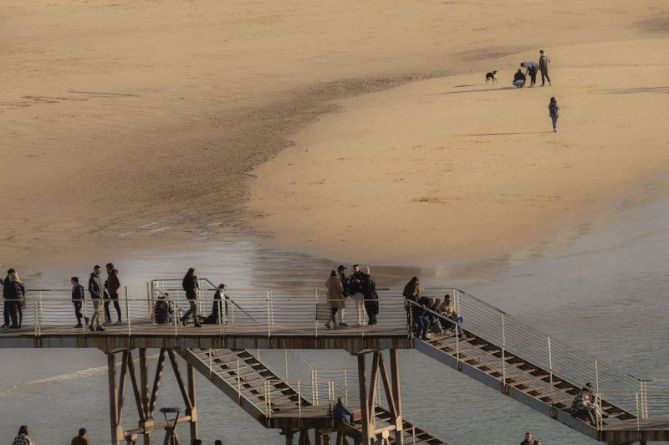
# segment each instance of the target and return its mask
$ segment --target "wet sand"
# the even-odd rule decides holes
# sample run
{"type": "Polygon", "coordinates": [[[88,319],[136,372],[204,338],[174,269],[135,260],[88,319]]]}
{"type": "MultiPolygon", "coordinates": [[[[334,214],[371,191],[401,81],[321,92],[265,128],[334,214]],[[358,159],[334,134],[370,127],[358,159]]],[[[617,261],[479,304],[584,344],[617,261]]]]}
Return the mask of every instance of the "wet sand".
{"type": "Polygon", "coordinates": [[[500,57],[540,46],[667,35],[665,3],[655,0],[607,2],[605,7],[575,0],[527,5],[524,1],[500,4],[431,1],[394,3],[391,7],[374,2],[240,2],[81,1],[69,0],[27,2],[11,0],[3,2],[3,43],[0,54],[5,62],[0,84],[0,155],[2,162],[0,205],[0,267],[28,265],[37,258],[54,262],[116,255],[139,246],[170,246],[222,240],[231,234],[254,234],[253,220],[262,215],[245,211],[250,170],[294,143],[293,135],[326,113],[338,110],[337,99],[382,90],[416,79],[470,72],[481,73],[498,65],[500,57]]]}

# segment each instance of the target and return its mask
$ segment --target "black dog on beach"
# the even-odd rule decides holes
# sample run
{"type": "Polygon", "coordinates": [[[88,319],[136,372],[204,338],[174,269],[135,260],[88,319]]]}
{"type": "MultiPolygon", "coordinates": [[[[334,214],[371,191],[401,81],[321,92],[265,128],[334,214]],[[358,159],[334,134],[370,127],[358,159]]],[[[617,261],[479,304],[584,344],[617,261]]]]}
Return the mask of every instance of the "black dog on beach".
{"type": "Polygon", "coordinates": [[[492,81],[494,84],[497,80],[497,76],[496,78],[497,71],[496,70],[486,73],[486,84],[488,81],[492,81]]]}

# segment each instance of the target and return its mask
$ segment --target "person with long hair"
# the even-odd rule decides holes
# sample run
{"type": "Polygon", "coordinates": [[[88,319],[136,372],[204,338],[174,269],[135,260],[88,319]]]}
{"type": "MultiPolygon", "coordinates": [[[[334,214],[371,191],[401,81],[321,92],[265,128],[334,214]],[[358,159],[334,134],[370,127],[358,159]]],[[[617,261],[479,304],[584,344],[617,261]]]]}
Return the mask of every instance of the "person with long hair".
{"type": "Polygon", "coordinates": [[[28,435],[28,429],[26,425],[21,425],[19,429],[16,437],[12,443],[12,445],[34,445],[34,443],[30,438],[28,435]]]}
{"type": "Polygon", "coordinates": [[[16,329],[21,328],[23,316],[23,308],[25,304],[25,289],[19,275],[15,270],[11,269],[12,270],[7,279],[9,281],[9,285],[4,287],[6,291],[5,296],[6,302],[9,302],[9,315],[11,324],[10,328],[16,329]]]}
{"type": "Polygon", "coordinates": [[[328,302],[331,308],[331,317],[325,325],[326,328],[333,329],[346,326],[343,320],[343,311],[345,308],[345,298],[344,289],[337,271],[332,270],[330,276],[326,282],[328,302]]]}
{"type": "Polygon", "coordinates": [[[558,105],[555,97],[551,97],[548,107],[549,109],[549,115],[551,118],[554,132],[557,132],[557,124],[559,113],[559,107],[558,105]]]}
{"type": "Polygon", "coordinates": [[[195,327],[201,327],[197,314],[197,292],[199,288],[198,280],[194,268],[189,268],[182,281],[182,287],[186,294],[186,297],[189,303],[189,309],[180,320],[184,326],[187,324],[188,317],[192,315],[195,327]]]}

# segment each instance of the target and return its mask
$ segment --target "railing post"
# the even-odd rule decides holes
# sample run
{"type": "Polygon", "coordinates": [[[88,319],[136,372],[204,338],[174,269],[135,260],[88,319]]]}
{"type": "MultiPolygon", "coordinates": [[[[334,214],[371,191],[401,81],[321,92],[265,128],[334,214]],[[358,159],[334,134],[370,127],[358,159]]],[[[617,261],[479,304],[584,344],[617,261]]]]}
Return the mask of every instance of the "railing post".
{"type": "Polygon", "coordinates": [[[241,385],[240,366],[240,360],[238,357],[237,362],[237,381],[238,397],[240,401],[241,399],[241,385]]]}
{"type": "Polygon", "coordinates": [[[267,336],[271,338],[271,320],[270,299],[270,292],[268,289],[266,293],[266,297],[267,327],[267,336]]]}
{"type": "Polygon", "coordinates": [[[210,379],[212,378],[213,374],[212,352],[212,350],[210,347],[208,353],[209,369],[209,373],[210,379]]]}
{"type": "Polygon", "coordinates": [[[549,365],[549,375],[551,390],[551,405],[554,405],[554,396],[555,388],[553,384],[553,372],[552,359],[552,355],[551,340],[549,335],[547,338],[548,357],[549,365]]]}
{"type": "Polygon", "coordinates": [[[637,391],[635,394],[636,408],[636,412],[637,428],[637,432],[641,431],[640,430],[640,422],[639,403],[639,394],[637,391]]]}
{"type": "Polygon", "coordinates": [[[318,337],[318,311],[317,313],[318,307],[318,289],[314,289],[315,294],[314,307],[314,318],[315,336],[318,337]]]}
{"type": "Polygon", "coordinates": [[[506,375],[506,355],[505,357],[506,343],[505,320],[504,313],[502,313],[501,316],[502,340],[502,348],[501,355],[502,363],[502,369],[503,385],[502,389],[506,394],[506,384],[507,380],[506,375]]]}
{"type": "Polygon", "coordinates": [[[415,445],[416,443],[416,439],[415,426],[412,426],[412,444],[415,445]]]}
{"type": "MultiPolygon", "coordinates": [[[[35,318],[34,325],[34,336],[39,338],[40,332],[38,320],[38,304],[37,302],[33,302],[34,318],[35,318]]],[[[7,304],[7,300],[5,300],[5,304],[7,304]]]]}
{"type": "Polygon", "coordinates": [[[285,373],[284,375],[286,380],[288,380],[289,376],[288,367],[288,352],[285,348],[284,350],[284,367],[285,373]]]}
{"type": "Polygon", "coordinates": [[[312,404],[315,405],[316,405],[315,389],[314,388],[315,377],[314,373],[315,371],[313,368],[311,371],[311,382],[312,404]]]}
{"type": "Polygon", "coordinates": [[[178,304],[175,300],[173,309],[174,333],[175,337],[179,336],[178,335],[178,325],[180,322],[179,309],[178,304]]]}
{"type": "Polygon", "coordinates": [[[153,311],[151,286],[149,282],[147,282],[146,285],[147,307],[148,312],[151,324],[152,323],[154,323],[155,319],[153,311]]]}
{"type": "Polygon", "coordinates": [[[126,318],[128,329],[128,336],[131,336],[131,321],[129,311],[129,306],[128,293],[127,286],[124,286],[125,305],[126,313],[126,318]]]}
{"type": "Polygon", "coordinates": [[[301,404],[302,406],[301,399],[302,401],[301,392],[301,382],[299,379],[297,382],[298,402],[298,419],[302,418],[301,417],[301,404]]]}
{"type": "MultiPolygon", "coordinates": [[[[40,290],[38,297],[38,310],[35,315],[36,320],[35,321],[35,322],[38,326],[38,333],[41,334],[42,320],[42,293],[40,290]]],[[[21,304],[21,301],[18,301],[19,305],[21,304]]]]}
{"type": "Polygon", "coordinates": [[[344,398],[345,404],[347,407],[349,403],[348,396],[348,386],[347,369],[344,369],[344,398]]]}

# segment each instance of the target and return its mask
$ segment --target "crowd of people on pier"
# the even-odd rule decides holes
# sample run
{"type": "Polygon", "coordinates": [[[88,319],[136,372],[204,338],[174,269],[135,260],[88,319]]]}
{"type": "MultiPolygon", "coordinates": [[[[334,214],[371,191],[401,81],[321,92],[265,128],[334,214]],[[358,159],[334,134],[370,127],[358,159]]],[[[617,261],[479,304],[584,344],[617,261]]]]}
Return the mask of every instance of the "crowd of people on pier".
{"type": "Polygon", "coordinates": [[[330,276],[326,282],[328,303],[331,309],[330,319],[324,324],[327,329],[335,329],[349,327],[345,321],[346,299],[350,298],[355,308],[356,314],[355,327],[360,327],[376,325],[379,311],[379,298],[376,289],[376,283],[368,265],[363,272],[358,264],[353,264],[353,274],[347,276],[345,272],[347,268],[343,265],[339,265],[336,270],[330,271],[330,276]]]}

